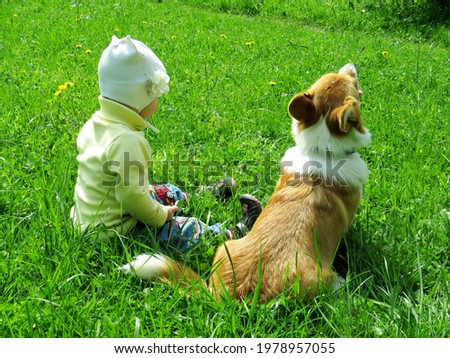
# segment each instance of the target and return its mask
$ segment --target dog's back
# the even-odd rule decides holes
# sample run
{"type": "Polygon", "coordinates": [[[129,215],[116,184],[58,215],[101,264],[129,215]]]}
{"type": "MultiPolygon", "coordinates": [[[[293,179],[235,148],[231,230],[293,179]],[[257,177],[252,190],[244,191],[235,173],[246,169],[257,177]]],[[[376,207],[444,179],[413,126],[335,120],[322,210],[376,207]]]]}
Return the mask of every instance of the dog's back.
{"type": "Polygon", "coordinates": [[[307,299],[315,296],[322,285],[329,287],[334,284],[336,277],[331,266],[339,240],[353,218],[360,199],[360,190],[339,185],[328,185],[324,182],[311,185],[308,178],[299,177],[294,174],[285,174],[280,176],[275,190],[267,205],[256,222],[251,232],[243,239],[228,242],[218,249],[214,263],[223,262],[213,275],[209,285],[220,291],[224,288],[232,293],[237,298],[247,297],[253,292],[259,281],[259,301],[266,301],[274,297],[289,287],[293,287],[295,296],[307,299]],[[228,261],[231,256],[232,262],[228,261]]]}

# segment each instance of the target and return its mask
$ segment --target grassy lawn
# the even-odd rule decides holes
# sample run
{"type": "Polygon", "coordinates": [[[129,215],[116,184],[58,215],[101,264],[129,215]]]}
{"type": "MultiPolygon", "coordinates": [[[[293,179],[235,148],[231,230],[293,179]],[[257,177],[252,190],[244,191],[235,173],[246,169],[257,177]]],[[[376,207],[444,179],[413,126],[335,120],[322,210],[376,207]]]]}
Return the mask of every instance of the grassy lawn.
{"type": "MultiPolygon", "coordinates": [[[[0,99],[0,337],[450,337],[450,85],[450,28],[442,11],[433,24],[419,1],[405,11],[406,1],[298,1],[199,1],[109,1],[21,0],[1,2],[0,77],[2,92],[0,99]],[[171,182],[191,193],[201,185],[232,174],[238,184],[238,194],[252,193],[266,203],[277,179],[279,162],[286,149],[293,145],[286,106],[292,96],[311,85],[321,74],[337,70],[348,61],[357,64],[362,90],[362,116],[373,137],[371,146],[360,151],[371,172],[354,224],[344,238],[347,247],[348,281],[341,293],[322,295],[311,303],[300,305],[283,295],[276,301],[257,306],[229,300],[219,304],[205,292],[188,298],[166,286],[146,283],[119,273],[117,268],[138,252],[156,250],[126,236],[102,245],[89,235],[80,236],[72,231],[69,216],[77,170],[75,139],[82,125],[98,108],[97,65],[101,53],[114,34],[120,37],[128,34],[148,44],[163,61],[171,78],[170,91],[160,102],[160,108],[151,121],[162,133],[146,133],[153,152],[152,182],[171,182]],[[70,85],[58,92],[58,87],[70,81],[70,85]]],[[[206,221],[233,224],[240,218],[238,199],[223,204],[207,194],[192,198],[184,210],[206,221]]],[[[206,277],[218,238],[207,237],[185,259],[206,277]]]]}

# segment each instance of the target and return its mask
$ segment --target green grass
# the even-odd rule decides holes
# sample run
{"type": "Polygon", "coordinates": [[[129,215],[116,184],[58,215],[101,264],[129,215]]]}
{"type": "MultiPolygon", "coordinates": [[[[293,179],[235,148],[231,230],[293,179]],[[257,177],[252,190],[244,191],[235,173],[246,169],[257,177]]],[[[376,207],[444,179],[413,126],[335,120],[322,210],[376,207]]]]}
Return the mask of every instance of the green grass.
{"type": "MultiPolygon", "coordinates": [[[[450,201],[450,120],[450,63],[448,22],[426,23],[426,15],[403,17],[397,2],[359,1],[291,1],[194,1],[70,1],[54,0],[43,3],[35,1],[3,1],[0,16],[2,35],[0,39],[1,74],[0,203],[0,337],[450,337],[450,260],[450,201]],[[171,78],[171,90],[162,100],[152,122],[162,131],[159,135],[147,134],[153,151],[152,182],[170,181],[192,192],[197,186],[217,180],[226,174],[233,175],[239,184],[239,193],[252,192],[266,204],[277,178],[278,163],[285,150],[293,145],[286,107],[290,97],[312,84],[323,73],[336,70],[349,61],[357,64],[363,93],[362,115],[373,136],[373,145],[360,151],[371,172],[355,222],[344,239],[348,247],[349,281],[342,293],[322,295],[309,304],[299,305],[282,295],[277,303],[256,306],[229,300],[219,304],[205,293],[188,298],[165,286],[148,284],[120,274],[115,268],[146,248],[137,241],[122,237],[108,244],[100,244],[92,237],[75,235],[70,225],[69,215],[77,169],[75,140],[80,127],[98,107],[97,64],[102,50],[108,45],[112,34],[120,36],[128,34],[147,43],[162,59],[171,78]],[[75,85],[54,96],[59,85],[71,80],[75,85]]],[[[194,198],[188,208],[190,214],[212,222],[234,223],[239,217],[239,205],[236,198],[226,205],[207,195],[194,198]]],[[[209,237],[186,258],[206,276],[218,238],[209,237]]]]}

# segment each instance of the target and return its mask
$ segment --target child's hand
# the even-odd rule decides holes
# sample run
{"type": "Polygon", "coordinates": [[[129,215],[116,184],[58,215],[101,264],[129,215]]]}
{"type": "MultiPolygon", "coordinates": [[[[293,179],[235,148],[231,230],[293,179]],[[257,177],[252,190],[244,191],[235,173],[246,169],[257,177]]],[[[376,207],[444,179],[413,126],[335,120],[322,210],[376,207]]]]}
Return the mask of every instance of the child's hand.
{"type": "Polygon", "coordinates": [[[178,210],[178,207],[176,206],[169,206],[167,210],[168,210],[168,212],[167,221],[171,221],[175,215],[178,210]]]}

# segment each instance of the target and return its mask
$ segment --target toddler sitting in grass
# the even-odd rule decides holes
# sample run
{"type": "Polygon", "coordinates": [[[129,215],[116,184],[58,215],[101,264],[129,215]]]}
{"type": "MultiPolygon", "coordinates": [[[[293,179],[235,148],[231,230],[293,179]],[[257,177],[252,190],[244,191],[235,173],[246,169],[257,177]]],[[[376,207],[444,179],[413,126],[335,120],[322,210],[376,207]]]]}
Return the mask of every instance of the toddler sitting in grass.
{"type": "MultiPolygon", "coordinates": [[[[262,209],[257,199],[248,194],[240,196],[243,212],[243,217],[234,230],[228,230],[220,224],[209,226],[197,219],[177,216],[177,202],[185,200],[189,196],[171,184],[151,186],[148,179],[148,165],[151,159],[150,145],[146,139],[144,130],[148,128],[158,133],[158,130],[145,120],[157,111],[159,98],[169,90],[169,77],[164,66],[157,56],[144,44],[128,36],[121,39],[113,36],[112,41],[102,54],[98,65],[99,97],[100,109],[84,124],[77,138],[78,159],[78,175],[75,187],[74,204],[71,210],[71,217],[76,227],[83,232],[96,228],[102,237],[113,237],[118,234],[141,235],[148,227],[157,229],[157,235],[162,244],[176,247],[179,251],[185,251],[197,243],[202,233],[208,231],[218,234],[225,234],[229,238],[242,237],[252,226],[262,209]]],[[[229,190],[234,191],[235,185],[233,179],[229,178],[221,181],[211,188],[218,196],[229,190]]]]}

